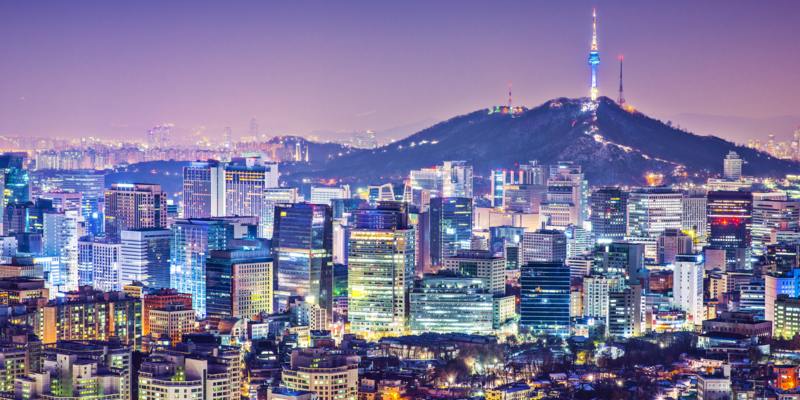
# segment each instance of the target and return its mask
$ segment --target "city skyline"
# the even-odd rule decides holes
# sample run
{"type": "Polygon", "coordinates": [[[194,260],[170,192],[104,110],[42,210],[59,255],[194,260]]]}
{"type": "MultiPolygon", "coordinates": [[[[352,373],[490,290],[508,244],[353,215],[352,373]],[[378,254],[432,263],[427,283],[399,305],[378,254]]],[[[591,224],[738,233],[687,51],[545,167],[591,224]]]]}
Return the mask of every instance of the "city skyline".
{"type": "Polygon", "coordinates": [[[180,4],[160,5],[149,3],[112,7],[98,3],[72,7],[56,3],[38,6],[5,4],[1,31],[10,39],[0,46],[9,56],[0,64],[10,77],[0,103],[8,111],[0,121],[2,135],[122,138],[145,141],[145,129],[171,122],[179,132],[217,137],[229,125],[239,137],[247,134],[250,117],[259,116],[261,132],[269,135],[326,130],[381,130],[428,120],[443,120],[492,105],[505,104],[505,86],[513,83],[514,105],[532,107],[555,97],[585,97],[588,80],[585,57],[591,40],[591,8],[597,7],[598,43],[607,61],[598,67],[598,94],[615,99],[618,85],[616,57],[624,55],[628,104],[650,115],[665,116],[686,113],[762,118],[794,114],[798,104],[794,94],[800,83],[793,70],[796,60],[785,53],[798,29],[790,21],[799,5],[787,2],[695,5],[688,16],[683,2],[664,5],[580,3],[563,5],[511,4],[501,8],[474,3],[379,5],[305,3],[294,5],[239,4],[235,7],[203,2],[188,8],[180,4]],[[735,50],[736,62],[730,62],[730,52],[735,50]]]}

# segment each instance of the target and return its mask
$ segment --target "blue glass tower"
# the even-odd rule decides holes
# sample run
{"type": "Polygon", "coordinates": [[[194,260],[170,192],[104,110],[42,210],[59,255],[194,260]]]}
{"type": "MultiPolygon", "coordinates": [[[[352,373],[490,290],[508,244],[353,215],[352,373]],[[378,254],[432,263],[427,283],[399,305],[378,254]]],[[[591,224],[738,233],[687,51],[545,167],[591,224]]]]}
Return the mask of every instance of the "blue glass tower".
{"type": "Polygon", "coordinates": [[[597,10],[593,9],[593,36],[591,49],[589,58],[588,62],[591,67],[592,71],[591,83],[590,96],[593,101],[597,99],[598,94],[597,85],[596,68],[600,61],[599,54],[597,49],[596,30],[596,11],[597,10]]]}

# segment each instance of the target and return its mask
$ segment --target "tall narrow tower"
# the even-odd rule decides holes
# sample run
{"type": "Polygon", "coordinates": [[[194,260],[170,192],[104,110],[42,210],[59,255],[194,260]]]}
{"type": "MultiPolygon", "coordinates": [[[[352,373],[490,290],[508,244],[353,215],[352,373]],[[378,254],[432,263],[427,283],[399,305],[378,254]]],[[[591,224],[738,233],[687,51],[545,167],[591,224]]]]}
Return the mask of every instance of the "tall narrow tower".
{"type": "Polygon", "coordinates": [[[593,9],[593,33],[592,44],[589,58],[588,62],[591,67],[592,71],[590,94],[591,100],[596,100],[598,95],[597,85],[596,68],[600,61],[599,54],[597,48],[596,21],[596,9],[593,9]]]}
{"type": "Polygon", "coordinates": [[[623,79],[622,70],[623,56],[620,55],[620,81],[619,96],[617,102],[619,106],[624,108],[626,104],[623,92],[623,79]]]}
{"type": "Polygon", "coordinates": [[[509,98],[508,107],[510,113],[512,106],[512,99],[511,84],[509,84],[509,98]]]}

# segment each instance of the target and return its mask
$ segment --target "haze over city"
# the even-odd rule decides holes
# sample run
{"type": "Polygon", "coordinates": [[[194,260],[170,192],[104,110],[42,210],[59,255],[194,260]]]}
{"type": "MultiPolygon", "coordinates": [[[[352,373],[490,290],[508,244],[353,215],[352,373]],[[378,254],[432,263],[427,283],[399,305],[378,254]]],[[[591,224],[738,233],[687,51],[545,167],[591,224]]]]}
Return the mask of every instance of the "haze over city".
{"type": "MultiPolygon", "coordinates": [[[[615,99],[618,86],[618,55],[624,55],[627,102],[647,114],[666,118],[683,113],[752,118],[798,115],[800,78],[795,69],[800,60],[795,41],[800,32],[795,20],[800,4],[792,1],[748,2],[558,2],[363,2],[196,2],[189,5],[177,2],[53,2],[5,2],[0,7],[2,89],[0,134],[142,140],[149,126],[167,123],[192,134],[205,126],[204,136],[219,136],[224,126],[232,126],[235,134],[246,134],[251,116],[258,116],[263,130],[272,134],[303,134],[313,131],[382,130],[423,121],[437,121],[506,102],[507,85],[513,84],[514,105],[532,107],[553,98],[586,96],[587,79],[585,61],[590,34],[590,9],[597,6],[601,63],[598,68],[599,93],[615,99]]],[[[726,137],[726,129],[718,124],[696,124],[695,133],[726,137]]],[[[788,137],[794,129],[789,125],[776,133],[788,137]]]]}

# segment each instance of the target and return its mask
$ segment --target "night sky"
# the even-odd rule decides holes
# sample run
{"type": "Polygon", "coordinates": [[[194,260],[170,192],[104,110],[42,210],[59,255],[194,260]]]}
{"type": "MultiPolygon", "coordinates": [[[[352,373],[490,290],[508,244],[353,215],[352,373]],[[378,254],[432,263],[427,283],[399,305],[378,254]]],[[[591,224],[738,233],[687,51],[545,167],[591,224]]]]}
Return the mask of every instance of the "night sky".
{"type": "Polygon", "coordinates": [[[629,104],[648,114],[671,115],[685,112],[756,118],[800,114],[800,1],[628,1],[515,1],[493,2],[441,1],[398,2],[298,1],[157,2],[141,1],[4,1],[0,6],[0,135],[83,136],[128,139],[155,124],[172,123],[179,128],[221,133],[221,126],[232,125],[236,134],[245,134],[251,117],[257,115],[268,133],[300,133],[312,130],[380,130],[433,118],[442,120],[507,101],[507,84],[513,84],[514,104],[532,107],[555,97],[588,97],[592,7],[598,7],[599,93],[617,99],[620,54],[625,56],[625,93],[629,104]]]}

